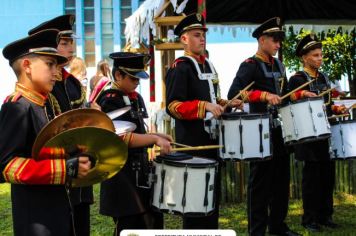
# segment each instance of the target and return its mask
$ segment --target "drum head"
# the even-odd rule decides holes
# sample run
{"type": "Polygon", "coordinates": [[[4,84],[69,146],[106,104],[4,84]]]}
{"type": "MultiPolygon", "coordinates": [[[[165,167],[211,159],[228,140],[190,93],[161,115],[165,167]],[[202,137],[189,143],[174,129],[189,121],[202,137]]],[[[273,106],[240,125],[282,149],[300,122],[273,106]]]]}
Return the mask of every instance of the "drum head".
{"type": "Polygon", "coordinates": [[[278,108],[282,108],[293,104],[301,103],[309,101],[323,100],[323,98],[319,97],[308,97],[310,98],[306,98],[294,101],[289,102],[279,105],[278,104],[278,108]]]}
{"type": "Polygon", "coordinates": [[[162,156],[161,155],[156,157],[156,160],[159,161],[181,161],[191,159],[194,157],[185,153],[179,152],[174,152],[176,153],[172,153],[162,156]]]}
{"type": "Polygon", "coordinates": [[[262,118],[267,118],[269,117],[269,113],[249,113],[249,114],[245,112],[234,112],[232,113],[223,113],[221,116],[222,119],[225,120],[236,120],[241,119],[246,120],[262,118]]]}
{"type": "Polygon", "coordinates": [[[192,167],[196,168],[213,166],[217,165],[217,161],[213,159],[204,158],[200,157],[194,157],[190,155],[184,153],[180,153],[176,154],[173,154],[175,153],[163,156],[157,156],[155,160],[155,162],[159,163],[163,163],[168,165],[180,167],[186,167],[184,166],[192,167]]]}
{"type": "Polygon", "coordinates": [[[223,113],[221,116],[222,119],[225,120],[235,120],[240,118],[241,116],[249,114],[245,112],[233,112],[231,113],[223,113]]]}

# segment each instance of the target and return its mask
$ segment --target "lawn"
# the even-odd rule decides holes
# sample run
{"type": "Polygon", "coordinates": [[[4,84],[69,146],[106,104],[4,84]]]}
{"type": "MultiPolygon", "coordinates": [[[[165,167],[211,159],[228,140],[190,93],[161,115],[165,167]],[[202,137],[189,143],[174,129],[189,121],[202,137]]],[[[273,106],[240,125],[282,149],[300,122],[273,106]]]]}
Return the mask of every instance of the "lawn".
{"type": "MultiPolygon", "coordinates": [[[[309,233],[300,226],[300,220],[302,212],[300,200],[292,200],[290,204],[289,213],[287,220],[288,225],[293,229],[305,235],[313,235],[317,236],[322,235],[338,235],[342,236],[347,235],[356,235],[356,195],[335,194],[335,209],[334,220],[342,226],[341,228],[334,230],[329,230],[324,228],[322,233],[309,233]]],[[[238,204],[226,204],[221,206],[221,210],[219,222],[222,229],[234,229],[238,235],[245,235],[247,229],[246,206],[245,202],[238,204]]],[[[11,211],[10,200],[10,189],[8,184],[0,184],[0,236],[8,236],[12,235],[11,211]]],[[[98,199],[99,185],[95,185],[95,197],[96,201],[91,210],[91,214],[92,236],[112,236],[113,224],[111,218],[99,215],[98,212],[98,199]]],[[[165,215],[165,227],[168,229],[179,229],[181,226],[181,220],[179,216],[165,215]]]]}

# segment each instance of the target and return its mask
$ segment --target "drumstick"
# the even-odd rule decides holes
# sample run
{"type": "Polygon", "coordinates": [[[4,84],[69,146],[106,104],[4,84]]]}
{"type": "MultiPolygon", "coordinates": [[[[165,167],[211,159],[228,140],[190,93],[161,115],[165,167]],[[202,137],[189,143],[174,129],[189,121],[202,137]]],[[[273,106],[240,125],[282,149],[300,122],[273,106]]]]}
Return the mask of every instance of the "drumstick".
{"type": "Polygon", "coordinates": [[[171,144],[184,147],[193,147],[188,145],[187,145],[175,142],[171,142],[171,144]]]}
{"type": "Polygon", "coordinates": [[[349,114],[342,114],[340,115],[334,115],[327,118],[330,119],[334,119],[338,118],[347,117],[351,115],[349,114]]]}
{"type": "Polygon", "coordinates": [[[303,88],[316,80],[317,78],[314,79],[309,81],[305,83],[293,90],[281,97],[282,100],[288,97],[293,93],[303,88]]]}
{"type": "Polygon", "coordinates": [[[334,89],[335,88],[331,88],[327,90],[326,90],[320,94],[319,93],[318,97],[322,97],[323,96],[327,93],[328,93],[334,89]]]}
{"type": "MultiPolygon", "coordinates": [[[[181,151],[192,151],[201,150],[216,149],[221,148],[224,146],[222,145],[208,145],[204,146],[200,146],[190,147],[176,148],[172,148],[171,150],[172,152],[181,151]]],[[[159,152],[160,150],[156,149],[158,150],[155,150],[155,152],[159,152]]]]}
{"type": "Polygon", "coordinates": [[[236,99],[241,96],[243,92],[247,91],[255,82],[256,81],[252,81],[249,85],[247,85],[244,89],[240,90],[240,92],[231,99],[229,100],[228,101],[223,107],[224,111],[226,109],[228,105],[230,105],[233,100],[236,99]]]}
{"type": "Polygon", "coordinates": [[[356,103],[347,108],[347,112],[348,111],[351,109],[356,107],[356,103]]]}

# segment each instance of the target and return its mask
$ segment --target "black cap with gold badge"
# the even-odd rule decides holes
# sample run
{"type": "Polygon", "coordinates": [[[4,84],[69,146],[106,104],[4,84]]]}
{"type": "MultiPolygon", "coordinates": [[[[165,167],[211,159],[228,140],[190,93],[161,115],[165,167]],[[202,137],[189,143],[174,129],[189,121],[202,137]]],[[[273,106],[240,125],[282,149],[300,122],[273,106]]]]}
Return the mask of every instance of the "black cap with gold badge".
{"type": "Polygon", "coordinates": [[[4,47],[3,52],[4,57],[9,60],[10,66],[16,60],[24,56],[31,54],[35,54],[47,56],[52,56],[56,58],[58,64],[63,64],[67,62],[67,58],[60,55],[57,51],[57,39],[59,31],[54,29],[47,30],[43,30],[33,34],[29,36],[13,42],[4,47]]]}
{"type": "Polygon", "coordinates": [[[145,79],[149,78],[149,76],[145,71],[150,60],[150,56],[148,54],[144,54],[125,52],[114,52],[116,53],[112,53],[108,56],[115,62],[113,64],[114,70],[120,70],[131,76],[135,78],[141,79],[145,79]]]}
{"type": "Polygon", "coordinates": [[[274,37],[280,40],[283,40],[285,36],[285,32],[282,29],[281,19],[279,17],[275,17],[266,21],[256,28],[252,34],[253,37],[258,39],[259,38],[263,35],[267,35],[273,37],[274,37]]]}
{"type": "Polygon", "coordinates": [[[304,55],[310,51],[317,48],[322,48],[322,44],[315,35],[316,34],[311,33],[302,38],[297,45],[296,51],[296,55],[299,57],[302,57],[300,56],[304,55]]]}
{"type": "Polygon", "coordinates": [[[59,38],[75,38],[76,36],[74,35],[73,26],[75,20],[75,16],[70,14],[66,14],[68,15],[62,15],[45,22],[33,28],[34,29],[29,30],[28,34],[31,35],[42,30],[47,29],[57,29],[59,32],[59,38]]]}
{"type": "Polygon", "coordinates": [[[197,13],[198,14],[191,14],[182,19],[175,28],[174,30],[174,34],[178,36],[181,36],[185,31],[195,29],[200,29],[206,32],[208,30],[206,27],[205,19],[204,18],[201,14],[197,13]]]}

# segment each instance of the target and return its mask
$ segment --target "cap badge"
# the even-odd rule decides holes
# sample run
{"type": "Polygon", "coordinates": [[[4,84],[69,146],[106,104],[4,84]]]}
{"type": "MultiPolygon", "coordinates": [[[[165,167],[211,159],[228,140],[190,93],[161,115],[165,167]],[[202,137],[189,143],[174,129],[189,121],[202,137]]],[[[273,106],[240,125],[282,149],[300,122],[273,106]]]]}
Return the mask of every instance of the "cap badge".
{"type": "Polygon", "coordinates": [[[197,20],[200,22],[202,19],[202,15],[198,13],[197,15],[196,13],[197,20]]]}

